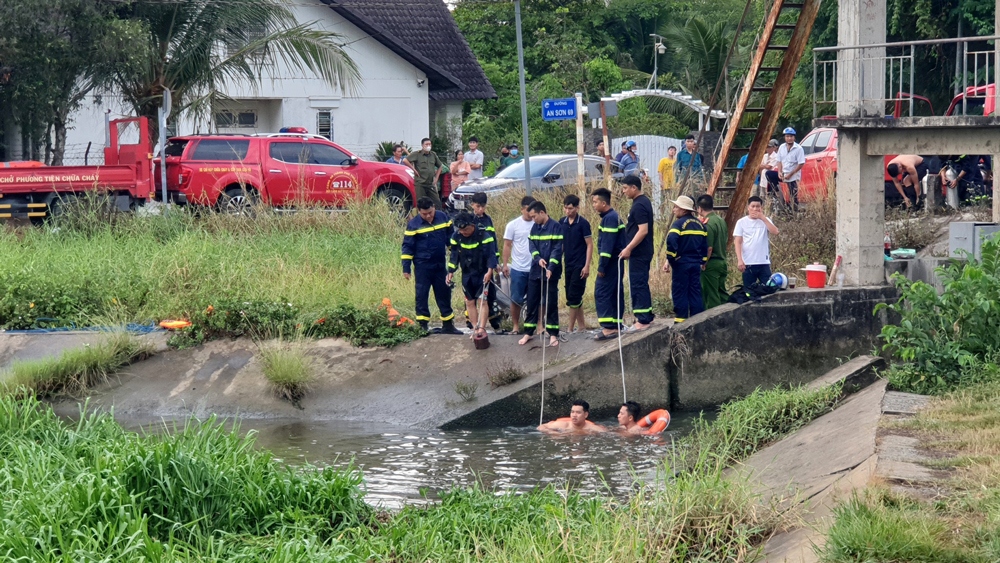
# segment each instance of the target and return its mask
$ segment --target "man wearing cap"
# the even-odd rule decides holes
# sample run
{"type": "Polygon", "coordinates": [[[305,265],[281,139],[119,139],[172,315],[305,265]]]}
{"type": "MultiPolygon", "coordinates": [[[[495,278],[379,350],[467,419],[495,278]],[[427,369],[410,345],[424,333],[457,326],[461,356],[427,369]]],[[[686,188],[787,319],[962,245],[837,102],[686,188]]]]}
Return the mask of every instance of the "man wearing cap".
{"type": "Polygon", "coordinates": [[[639,166],[639,159],[636,153],[637,146],[635,141],[629,139],[625,144],[625,151],[619,161],[621,166],[622,172],[627,175],[630,174],[638,174],[639,166]]]}
{"type": "Polygon", "coordinates": [[[649,283],[649,272],[653,257],[654,220],[653,209],[650,199],[641,192],[642,184],[640,177],[633,175],[626,175],[622,181],[623,194],[633,202],[628,217],[625,233],[625,240],[629,241],[618,257],[628,260],[629,281],[633,312],[636,320],[632,330],[644,330],[654,321],[649,283]]]}
{"type": "Polygon", "coordinates": [[[708,260],[708,239],[707,232],[702,224],[693,213],[695,209],[694,201],[689,196],[681,196],[672,202],[674,219],[667,237],[667,261],[663,271],[672,272],[672,284],[671,293],[675,316],[674,323],[679,323],[705,310],[703,299],[701,281],[702,269],[708,260]]]}
{"type": "Polygon", "coordinates": [[[777,168],[779,180],[788,186],[790,205],[793,212],[798,212],[798,183],[801,178],[801,171],[805,163],[805,153],[801,146],[795,142],[796,132],[793,127],[786,127],[783,132],[785,143],[779,147],[777,154],[778,158],[777,168]]]}

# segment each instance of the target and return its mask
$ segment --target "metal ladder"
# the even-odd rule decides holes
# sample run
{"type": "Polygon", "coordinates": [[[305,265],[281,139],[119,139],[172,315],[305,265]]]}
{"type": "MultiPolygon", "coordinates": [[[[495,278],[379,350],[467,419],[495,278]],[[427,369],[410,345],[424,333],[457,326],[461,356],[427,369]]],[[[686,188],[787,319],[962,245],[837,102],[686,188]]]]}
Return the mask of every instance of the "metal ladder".
{"type": "Polygon", "coordinates": [[[726,211],[726,220],[731,234],[737,220],[741,217],[753,187],[755,174],[750,173],[742,174],[739,183],[735,184],[737,162],[743,155],[747,155],[745,171],[756,171],[757,165],[763,158],[771,133],[777,126],[781,111],[809,39],[820,5],[820,0],[775,0],[766,18],[737,101],[729,119],[707,192],[718,200],[717,209],[726,211]],[[748,133],[754,134],[752,140],[746,145],[745,138],[748,133]]]}

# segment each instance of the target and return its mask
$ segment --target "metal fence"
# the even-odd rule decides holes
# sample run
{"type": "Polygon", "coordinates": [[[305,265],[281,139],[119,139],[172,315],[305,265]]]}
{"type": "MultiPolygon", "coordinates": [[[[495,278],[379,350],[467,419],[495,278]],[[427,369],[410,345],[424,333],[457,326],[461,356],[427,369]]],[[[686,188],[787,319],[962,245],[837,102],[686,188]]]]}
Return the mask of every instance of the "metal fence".
{"type": "Polygon", "coordinates": [[[956,86],[960,87],[961,105],[954,108],[951,115],[983,115],[983,108],[988,106],[986,98],[996,98],[995,81],[996,77],[995,50],[976,50],[975,45],[1000,39],[998,35],[983,37],[972,37],[888,43],[857,46],[822,47],[813,49],[813,118],[818,117],[823,111],[841,102],[849,102],[870,105],[880,104],[893,114],[914,116],[917,105],[927,100],[914,91],[919,84],[921,70],[915,67],[915,53],[920,49],[955,43],[960,52],[960,70],[956,86]],[[822,60],[826,53],[834,53],[838,57],[833,60],[822,60]]]}

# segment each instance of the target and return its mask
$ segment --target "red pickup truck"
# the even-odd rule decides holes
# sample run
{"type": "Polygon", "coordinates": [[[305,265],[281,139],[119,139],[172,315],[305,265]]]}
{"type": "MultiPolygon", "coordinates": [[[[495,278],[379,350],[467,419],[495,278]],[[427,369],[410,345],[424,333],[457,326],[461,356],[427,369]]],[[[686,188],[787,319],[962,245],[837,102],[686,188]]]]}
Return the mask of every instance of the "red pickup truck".
{"type": "MultiPolygon", "coordinates": [[[[232,212],[240,212],[259,200],[272,206],[285,207],[306,202],[335,207],[342,206],[352,199],[367,199],[373,196],[383,197],[407,211],[416,199],[412,171],[406,166],[362,160],[345,149],[323,137],[301,133],[279,133],[262,135],[193,135],[170,138],[166,148],[168,197],[172,202],[209,206],[232,212]]],[[[157,158],[154,176],[157,186],[154,197],[161,199],[159,162],[157,158]]]]}
{"type": "Polygon", "coordinates": [[[149,140],[148,120],[140,117],[113,120],[109,122],[110,143],[104,150],[104,164],[91,166],[37,166],[20,166],[16,163],[10,166],[0,165],[0,218],[29,218],[37,222],[54,213],[60,205],[81,193],[98,190],[111,195],[118,208],[126,210],[147,201],[153,185],[150,176],[152,155],[149,140]],[[130,128],[138,130],[136,143],[120,143],[119,134],[130,128]]]}

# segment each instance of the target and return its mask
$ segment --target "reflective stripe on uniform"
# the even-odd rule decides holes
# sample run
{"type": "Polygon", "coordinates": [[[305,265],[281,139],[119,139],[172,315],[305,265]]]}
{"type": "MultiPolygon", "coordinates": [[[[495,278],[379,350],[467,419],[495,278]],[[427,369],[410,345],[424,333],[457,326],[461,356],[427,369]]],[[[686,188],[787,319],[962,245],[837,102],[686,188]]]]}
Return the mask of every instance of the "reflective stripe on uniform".
{"type": "Polygon", "coordinates": [[[529,240],[563,240],[565,236],[561,235],[529,235],[529,240]]]}
{"type": "Polygon", "coordinates": [[[406,236],[413,236],[417,234],[421,234],[431,232],[442,229],[447,228],[452,226],[452,221],[446,221],[448,222],[435,225],[415,230],[416,231],[405,231],[404,234],[406,236]]]}
{"type": "Polygon", "coordinates": [[[402,260],[411,260],[414,258],[412,257],[414,256],[410,255],[403,254],[401,257],[402,260]]]}
{"type": "Polygon", "coordinates": [[[632,313],[639,314],[652,312],[652,308],[647,308],[645,309],[634,309],[632,313]]]}
{"type": "Polygon", "coordinates": [[[452,314],[447,316],[448,317],[442,316],[441,319],[443,321],[447,321],[452,320],[455,316],[455,314],[453,312],[452,314]]]}
{"type": "Polygon", "coordinates": [[[622,319],[608,318],[599,318],[598,321],[600,323],[622,323],[622,319]]]}

